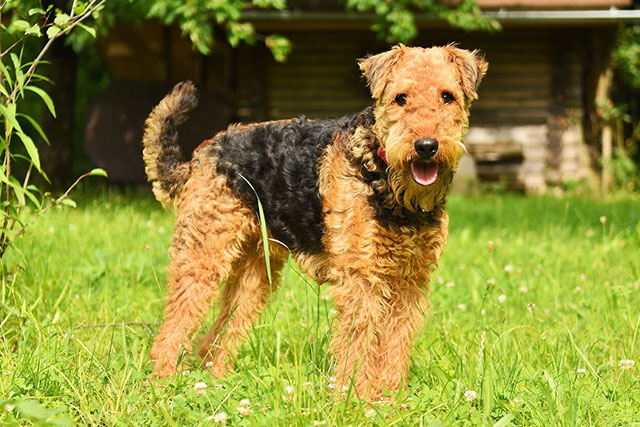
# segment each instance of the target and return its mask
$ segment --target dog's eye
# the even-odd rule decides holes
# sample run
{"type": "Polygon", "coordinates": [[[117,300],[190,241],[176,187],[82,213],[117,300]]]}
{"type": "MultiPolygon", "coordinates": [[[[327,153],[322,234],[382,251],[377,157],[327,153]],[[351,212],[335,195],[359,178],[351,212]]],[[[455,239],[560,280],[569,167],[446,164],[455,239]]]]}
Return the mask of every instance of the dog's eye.
{"type": "Polygon", "coordinates": [[[444,103],[445,104],[449,104],[455,100],[454,96],[449,92],[448,92],[444,91],[446,92],[442,92],[441,97],[444,103]]]}
{"type": "Polygon", "coordinates": [[[399,94],[395,97],[394,101],[400,106],[404,106],[406,103],[406,94],[399,94]]]}

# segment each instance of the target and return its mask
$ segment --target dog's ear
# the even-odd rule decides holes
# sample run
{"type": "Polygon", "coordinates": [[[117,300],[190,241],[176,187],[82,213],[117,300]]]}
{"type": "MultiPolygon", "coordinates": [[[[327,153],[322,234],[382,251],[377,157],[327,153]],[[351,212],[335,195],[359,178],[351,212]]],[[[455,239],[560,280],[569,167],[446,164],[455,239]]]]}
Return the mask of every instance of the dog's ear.
{"type": "Polygon", "coordinates": [[[470,51],[462,49],[449,45],[447,48],[449,52],[450,60],[458,67],[461,78],[461,87],[466,97],[470,100],[478,99],[477,90],[482,79],[486,73],[488,68],[488,64],[480,53],[476,50],[470,51]]]}
{"type": "Polygon", "coordinates": [[[375,55],[369,56],[359,60],[359,67],[367,81],[373,98],[378,99],[383,93],[389,78],[390,72],[397,63],[404,53],[405,46],[400,43],[388,51],[375,55]]]}

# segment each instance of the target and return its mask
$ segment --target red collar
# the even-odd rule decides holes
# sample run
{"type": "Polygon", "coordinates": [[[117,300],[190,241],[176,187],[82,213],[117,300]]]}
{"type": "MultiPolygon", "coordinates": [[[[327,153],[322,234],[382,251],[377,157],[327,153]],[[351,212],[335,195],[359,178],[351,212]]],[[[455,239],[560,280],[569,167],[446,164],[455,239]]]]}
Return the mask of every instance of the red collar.
{"type": "Polygon", "coordinates": [[[388,162],[386,157],[386,153],[382,146],[379,146],[377,150],[377,155],[388,167],[388,162]]]}

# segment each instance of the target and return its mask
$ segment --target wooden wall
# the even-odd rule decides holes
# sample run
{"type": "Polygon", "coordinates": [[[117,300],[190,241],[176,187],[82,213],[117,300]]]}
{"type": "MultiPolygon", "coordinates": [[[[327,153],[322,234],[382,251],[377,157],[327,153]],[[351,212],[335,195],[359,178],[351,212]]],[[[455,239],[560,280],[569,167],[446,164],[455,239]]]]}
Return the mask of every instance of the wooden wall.
{"type": "MultiPolygon", "coordinates": [[[[423,46],[447,44],[456,41],[462,48],[483,50],[489,64],[489,71],[479,90],[479,99],[472,108],[470,121],[471,125],[465,144],[475,160],[478,176],[485,181],[503,180],[511,187],[533,192],[541,191],[548,185],[584,178],[589,171],[583,131],[593,104],[593,88],[588,84],[592,52],[585,40],[601,37],[606,28],[587,29],[577,27],[562,29],[529,27],[525,29],[509,29],[493,34],[422,28],[415,44],[423,46]]],[[[388,49],[388,45],[377,40],[371,31],[363,28],[311,30],[301,28],[279,31],[289,37],[294,48],[287,62],[278,64],[263,45],[243,46],[235,51],[216,43],[212,57],[196,55],[177,29],[166,29],[158,24],[148,23],[141,27],[121,27],[100,43],[103,56],[113,76],[117,79],[166,83],[191,78],[226,107],[225,120],[246,122],[295,117],[303,114],[311,118],[328,118],[356,112],[373,103],[357,66],[357,58],[388,49]]]]}
{"type": "MultiPolygon", "coordinates": [[[[470,131],[465,143],[476,162],[479,178],[489,181],[503,180],[511,187],[534,192],[543,190],[547,184],[555,184],[584,177],[587,172],[587,157],[584,149],[581,123],[583,112],[583,53],[581,40],[586,34],[582,29],[555,30],[548,29],[508,30],[496,34],[437,31],[423,31],[415,44],[425,46],[440,45],[456,41],[462,48],[482,50],[490,64],[488,73],[480,88],[479,99],[472,108],[470,131]]],[[[261,114],[252,114],[251,108],[245,109],[244,119],[252,120],[289,118],[303,114],[312,118],[333,117],[358,111],[372,102],[357,68],[356,59],[389,48],[375,39],[372,34],[363,31],[333,32],[293,32],[286,34],[293,43],[293,51],[287,63],[279,64],[267,57],[258,68],[245,63],[244,68],[251,71],[245,74],[261,75],[262,87],[254,85],[250,93],[261,89],[261,114]]],[[[256,55],[244,54],[244,61],[256,55]]]]}

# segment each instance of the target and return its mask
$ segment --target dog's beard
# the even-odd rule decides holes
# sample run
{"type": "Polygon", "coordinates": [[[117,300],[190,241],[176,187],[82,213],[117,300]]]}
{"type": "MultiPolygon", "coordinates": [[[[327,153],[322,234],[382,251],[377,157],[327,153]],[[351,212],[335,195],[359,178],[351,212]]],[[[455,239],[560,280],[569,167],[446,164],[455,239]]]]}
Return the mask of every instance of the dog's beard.
{"type": "Polygon", "coordinates": [[[444,200],[453,174],[452,169],[441,167],[436,181],[426,187],[415,182],[410,169],[401,169],[389,168],[387,180],[391,193],[393,203],[401,206],[412,212],[425,211],[431,211],[440,203],[444,200]]]}

